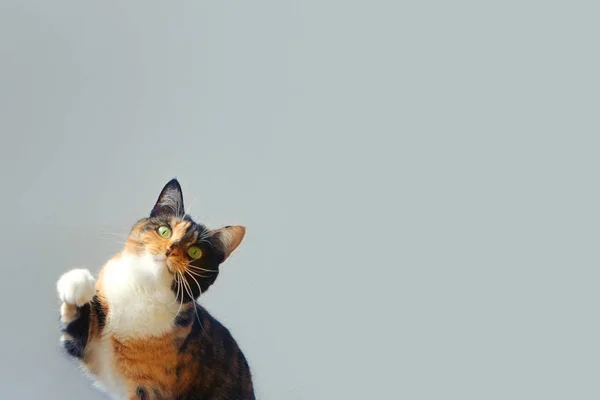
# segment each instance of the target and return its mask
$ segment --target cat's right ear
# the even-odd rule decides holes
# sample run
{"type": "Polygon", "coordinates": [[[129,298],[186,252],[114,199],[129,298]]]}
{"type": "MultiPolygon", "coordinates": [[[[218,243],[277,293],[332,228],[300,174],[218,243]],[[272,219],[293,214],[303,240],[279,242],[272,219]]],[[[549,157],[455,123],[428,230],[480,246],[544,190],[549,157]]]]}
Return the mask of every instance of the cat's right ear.
{"type": "Polygon", "coordinates": [[[216,236],[220,242],[224,257],[221,262],[224,262],[239,245],[245,236],[246,228],[242,226],[237,225],[235,226],[229,226],[219,229],[214,232],[216,236]]]}
{"type": "Polygon", "coordinates": [[[162,216],[172,216],[183,217],[185,213],[184,210],[183,196],[181,187],[177,179],[173,179],[168,182],[162,190],[155,205],[152,210],[150,215],[151,217],[162,216]]]}

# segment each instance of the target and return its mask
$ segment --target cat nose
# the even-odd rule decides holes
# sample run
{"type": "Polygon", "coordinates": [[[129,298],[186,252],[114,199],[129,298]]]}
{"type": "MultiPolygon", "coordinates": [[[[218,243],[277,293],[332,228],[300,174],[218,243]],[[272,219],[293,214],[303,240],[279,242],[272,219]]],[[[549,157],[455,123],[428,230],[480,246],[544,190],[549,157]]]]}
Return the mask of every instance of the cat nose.
{"type": "Polygon", "coordinates": [[[168,248],[166,252],[166,256],[168,257],[172,252],[172,249],[170,248],[168,248]]]}

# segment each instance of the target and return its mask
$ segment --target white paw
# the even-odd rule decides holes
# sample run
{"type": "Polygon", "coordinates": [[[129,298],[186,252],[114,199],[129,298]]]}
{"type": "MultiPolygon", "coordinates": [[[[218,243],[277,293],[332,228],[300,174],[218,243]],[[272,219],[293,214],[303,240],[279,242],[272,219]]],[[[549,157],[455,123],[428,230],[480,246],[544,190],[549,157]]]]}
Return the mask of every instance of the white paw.
{"type": "Polygon", "coordinates": [[[91,301],[95,293],[95,279],[91,273],[86,269],[74,269],[61,276],[57,283],[57,288],[60,300],[66,303],[81,306],[91,301]]]}

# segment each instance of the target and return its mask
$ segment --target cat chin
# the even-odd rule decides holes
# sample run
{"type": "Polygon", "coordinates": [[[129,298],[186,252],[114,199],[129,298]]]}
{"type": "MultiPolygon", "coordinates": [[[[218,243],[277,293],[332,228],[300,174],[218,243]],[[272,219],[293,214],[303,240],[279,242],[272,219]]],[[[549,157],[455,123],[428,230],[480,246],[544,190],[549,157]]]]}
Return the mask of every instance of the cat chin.
{"type": "Polygon", "coordinates": [[[147,251],[140,254],[125,252],[118,259],[113,261],[121,264],[131,271],[139,278],[141,283],[149,279],[154,280],[164,280],[164,279],[172,276],[168,264],[166,256],[162,255],[155,255],[147,251]]]}
{"type": "Polygon", "coordinates": [[[166,255],[162,254],[155,254],[157,255],[153,255],[153,259],[158,263],[162,262],[166,262],[167,259],[166,255]]]}
{"type": "Polygon", "coordinates": [[[154,263],[155,263],[157,268],[162,269],[166,269],[170,271],[171,273],[171,269],[168,262],[167,258],[164,256],[153,256],[152,258],[154,263]]]}

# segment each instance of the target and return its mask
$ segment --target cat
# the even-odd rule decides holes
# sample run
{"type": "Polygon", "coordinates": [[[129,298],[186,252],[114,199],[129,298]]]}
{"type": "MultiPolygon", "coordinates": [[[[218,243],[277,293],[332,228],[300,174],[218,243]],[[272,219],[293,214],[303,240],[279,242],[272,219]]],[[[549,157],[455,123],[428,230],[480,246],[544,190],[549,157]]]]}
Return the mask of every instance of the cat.
{"type": "Polygon", "coordinates": [[[76,360],[98,388],[116,400],[255,400],[253,381],[247,360],[229,331],[197,303],[197,299],[215,282],[221,265],[239,245],[246,233],[243,226],[232,226],[211,230],[193,221],[184,211],[183,195],[179,182],[174,178],[164,186],[149,216],[138,221],[133,227],[122,251],[110,259],[102,268],[97,279],[86,269],[74,269],[62,275],[57,283],[58,294],[61,301],[60,318],[62,329],[61,344],[68,355],[76,360]]]}

